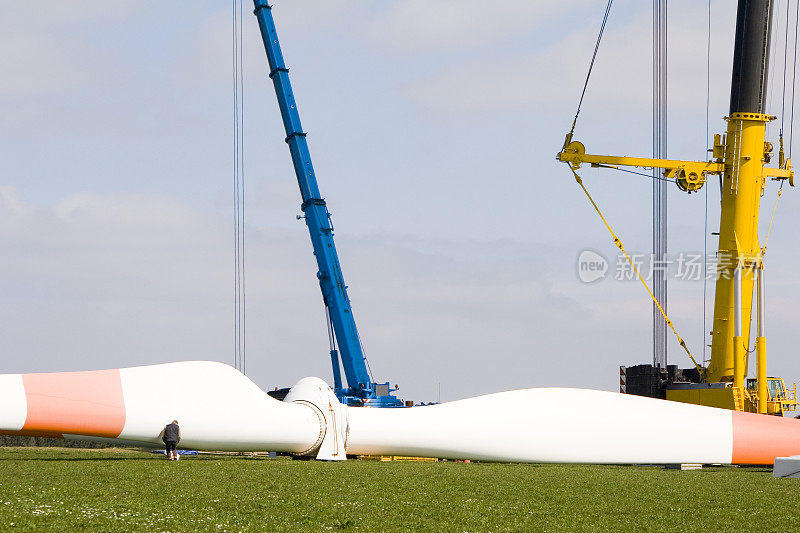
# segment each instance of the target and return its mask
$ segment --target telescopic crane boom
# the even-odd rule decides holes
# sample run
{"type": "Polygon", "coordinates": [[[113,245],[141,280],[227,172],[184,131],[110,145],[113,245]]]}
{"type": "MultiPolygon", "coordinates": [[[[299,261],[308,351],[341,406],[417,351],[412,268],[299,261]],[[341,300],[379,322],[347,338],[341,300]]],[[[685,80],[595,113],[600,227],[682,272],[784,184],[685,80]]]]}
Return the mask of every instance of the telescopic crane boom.
{"type": "Polygon", "coordinates": [[[328,319],[335,393],[344,404],[380,407],[391,407],[403,405],[401,401],[390,393],[389,383],[375,383],[369,372],[357,329],[334,241],[331,217],[318,186],[305,133],[302,128],[297,106],[278,39],[270,5],[267,0],[254,0],[254,13],[258,21],[270,69],[269,76],[273,82],[286,134],[285,140],[289,147],[302,199],[301,209],[308,228],[318,268],[317,275],[328,319]],[[347,383],[346,387],[342,384],[339,360],[340,356],[347,383]]]}

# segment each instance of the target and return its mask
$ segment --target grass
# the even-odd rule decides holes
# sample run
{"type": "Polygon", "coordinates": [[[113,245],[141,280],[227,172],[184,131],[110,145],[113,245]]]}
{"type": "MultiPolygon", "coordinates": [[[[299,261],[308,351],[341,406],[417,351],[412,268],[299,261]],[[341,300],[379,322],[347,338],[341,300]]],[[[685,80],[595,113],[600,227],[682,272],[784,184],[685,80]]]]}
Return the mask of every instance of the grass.
{"type": "Polygon", "coordinates": [[[653,467],[383,462],[355,461],[336,463],[228,456],[199,456],[171,462],[141,451],[0,448],[0,531],[18,531],[492,531],[790,531],[800,529],[800,480],[772,478],[770,468],[712,468],[684,472],[653,467]]]}

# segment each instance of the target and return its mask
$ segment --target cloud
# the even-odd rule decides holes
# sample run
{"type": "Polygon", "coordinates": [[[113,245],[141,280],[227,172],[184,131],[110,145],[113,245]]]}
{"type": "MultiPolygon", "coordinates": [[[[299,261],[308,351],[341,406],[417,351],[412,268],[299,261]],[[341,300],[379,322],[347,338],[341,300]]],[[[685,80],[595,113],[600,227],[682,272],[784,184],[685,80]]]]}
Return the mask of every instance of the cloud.
{"type": "Polygon", "coordinates": [[[17,221],[24,218],[32,212],[31,207],[22,201],[17,190],[13,187],[9,186],[0,186],[0,211],[3,215],[7,224],[17,221]]]}

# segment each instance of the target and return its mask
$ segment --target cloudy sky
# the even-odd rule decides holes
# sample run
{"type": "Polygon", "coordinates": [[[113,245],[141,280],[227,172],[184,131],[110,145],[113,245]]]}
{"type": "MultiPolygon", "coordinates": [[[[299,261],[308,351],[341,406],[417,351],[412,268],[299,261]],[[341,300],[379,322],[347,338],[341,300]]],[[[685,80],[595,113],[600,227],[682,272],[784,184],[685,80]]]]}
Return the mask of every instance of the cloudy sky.
{"type": "MultiPolygon", "coordinates": [[[[446,400],[523,387],[572,386],[616,390],[618,365],[651,361],[651,302],[637,282],[615,281],[615,247],[569,173],[553,159],[572,120],[605,1],[455,0],[275,0],[274,13],[321,186],[333,214],[343,267],[364,344],[376,378],[400,385],[400,396],[418,400],[446,400]],[[606,279],[586,285],[576,275],[576,258],[585,248],[597,251],[612,263],[606,279]]],[[[46,4],[4,1],[0,27],[0,357],[3,372],[79,370],[197,359],[233,362],[233,287],[231,2],[77,1],[46,4]]],[[[295,220],[300,201],[256,23],[247,3],[244,24],[248,373],[261,387],[288,386],[307,374],[331,380],[323,309],[305,225],[295,220]]],[[[651,148],[651,13],[647,1],[615,1],[576,134],[593,153],[649,155],[651,148]]],[[[702,159],[706,149],[706,2],[670,1],[669,156],[702,159]]],[[[781,200],[768,253],[768,328],[771,374],[797,379],[795,311],[800,289],[796,276],[798,193],[788,189],[781,200]]],[[[651,236],[651,183],[645,178],[587,168],[584,179],[631,252],[648,253],[651,236]]],[[[692,197],[670,189],[670,249],[673,254],[703,252],[705,203],[709,208],[709,232],[717,231],[719,195],[714,186],[692,197]]],[[[717,0],[711,34],[711,132],[721,131],[728,102],[735,0],[717,0]]],[[[695,354],[703,353],[703,282],[675,280],[669,285],[671,317],[695,354]]],[[[764,196],[762,221],[768,221],[777,190],[772,185],[764,196]]],[[[774,82],[769,112],[780,115],[781,86],[774,82]]],[[[670,361],[688,367],[688,361],[670,337],[670,361]]],[[[781,82],[783,49],[775,47],[774,80],[781,82]]]]}

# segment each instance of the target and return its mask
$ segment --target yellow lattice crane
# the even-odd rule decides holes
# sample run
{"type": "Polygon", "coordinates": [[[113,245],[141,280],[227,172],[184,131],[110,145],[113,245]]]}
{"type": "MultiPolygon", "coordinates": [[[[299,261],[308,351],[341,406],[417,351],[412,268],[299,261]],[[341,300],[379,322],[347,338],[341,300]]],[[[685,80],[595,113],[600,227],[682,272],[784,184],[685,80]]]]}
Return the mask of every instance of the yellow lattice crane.
{"type": "Polygon", "coordinates": [[[659,393],[669,400],[777,415],[797,408],[796,385],[788,391],[782,379],[767,376],[763,280],[764,268],[763,258],[769,233],[762,244],[758,235],[760,199],[770,181],[795,183],[791,161],[785,157],[782,136],[779,143],[776,166],[766,166],[773,161],[774,145],[766,140],[766,124],[776,118],[765,113],[768,59],[773,7],[772,0],[739,0],[737,17],[730,108],[725,134],[715,135],[711,161],[688,161],[586,154],[584,144],[573,139],[574,124],[557,159],[568,164],[578,182],[613,235],[615,243],[626,256],[624,248],[586,189],[577,172],[583,165],[608,168],[635,167],[664,169],[663,177],[674,181],[680,189],[689,193],[701,190],[710,175],[722,175],[720,227],[710,365],[705,368],[698,364],[659,304],[658,308],[697,368],[692,380],[665,380],[659,393]],[[757,377],[746,381],[751,337],[750,325],[755,287],[757,296],[757,328],[755,343],[757,377]]]}

